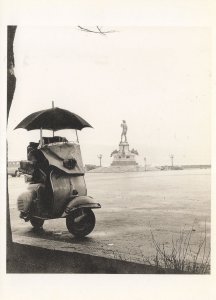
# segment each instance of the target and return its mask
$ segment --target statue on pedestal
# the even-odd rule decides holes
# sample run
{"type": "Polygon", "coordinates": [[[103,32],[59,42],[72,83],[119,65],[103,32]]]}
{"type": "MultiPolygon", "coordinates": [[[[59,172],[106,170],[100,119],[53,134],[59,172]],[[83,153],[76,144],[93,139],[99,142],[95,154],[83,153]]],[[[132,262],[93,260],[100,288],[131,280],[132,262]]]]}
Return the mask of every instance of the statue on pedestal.
{"type": "Polygon", "coordinates": [[[121,140],[122,143],[123,141],[122,140],[124,135],[124,137],[125,141],[123,142],[127,142],[127,135],[126,137],[127,131],[127,125],[125,120],[123,120],[121,125],[122,129],[121,140]]]}
{"type": "Polygon", "coordinates": [[[122,167],[122,168],[126,167],[126,168],[134,166],[135,167],[139,166],[138,165],[138,163],[136,161],[135,156],[139,154],[138,153],[137,150],[134,149],[130,150],[129,148],[129,144],[127,140],[127,131],[128,127],[125,120],[123,120],[121,126],[122,127],[121,140],[119,144],[119,148],[118,150],[114,150],[111,154],[111,157],[113,157],[113,162],[112,160],[111,166],[122,167]]]}

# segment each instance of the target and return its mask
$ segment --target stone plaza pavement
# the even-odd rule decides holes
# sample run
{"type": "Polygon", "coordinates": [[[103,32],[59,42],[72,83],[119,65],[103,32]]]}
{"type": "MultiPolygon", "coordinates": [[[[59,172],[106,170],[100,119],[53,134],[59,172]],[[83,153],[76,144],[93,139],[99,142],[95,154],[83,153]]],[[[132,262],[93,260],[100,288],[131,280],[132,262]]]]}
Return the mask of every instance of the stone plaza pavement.
{"type": "Polygon", "coordinates": [[[172,250],[173,241],[179,240],[181,230],[185,235],[191,232],[191,251],[195,253],[202,239],[206,236],[206,254],[210,246],[210,170],[181,170],[179,171],[166,171],[130,173],[109,173],[105,174],[87,173],[85,177],[88,191],[88,195],[92,196],[102,205],[101,209],[95,210],[96,224],[94,231],[88,236],[82,239],[78,240],[68,233],[65,223],[65,219],[60,219],[45,221],[43,230],[36,232],[32,229],[31,224],[19,219],[19,213],[16,207],[17,196],[27,187],[23,177],[17,178],[9,178],[8,182],[10,203],[11,223],[14,241],[30,244],[34,242],[39,245],[48,245],[52,248],[58,247],[81,253],[139,263],[144,263],[155,258],[156,252],[153,236],[157,243],[163,244],[168,252],[172,250]]]}

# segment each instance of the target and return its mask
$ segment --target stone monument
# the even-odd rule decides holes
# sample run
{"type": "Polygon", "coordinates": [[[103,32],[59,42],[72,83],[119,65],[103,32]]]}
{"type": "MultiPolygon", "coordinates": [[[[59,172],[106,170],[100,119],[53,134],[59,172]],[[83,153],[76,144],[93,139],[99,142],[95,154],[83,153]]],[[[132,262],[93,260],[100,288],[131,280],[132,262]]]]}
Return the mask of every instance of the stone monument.
{"type": "Polygon", "coordinates": [[[111,157],[113,157],[113,161],[111,164],[111,166],[136,166],[138,165],[135,158],[138,154],[137,150],[132,149],[131,151],[129,148],[129,144],[127,140],[127,130],[128,128],[125,120],[123,120],[121,126],[122,127],[121,140],[119,144],[119,150],[115,150],[111,153],[111,157]],[[124,137],[124,142],[123,140],[124,137]]]}

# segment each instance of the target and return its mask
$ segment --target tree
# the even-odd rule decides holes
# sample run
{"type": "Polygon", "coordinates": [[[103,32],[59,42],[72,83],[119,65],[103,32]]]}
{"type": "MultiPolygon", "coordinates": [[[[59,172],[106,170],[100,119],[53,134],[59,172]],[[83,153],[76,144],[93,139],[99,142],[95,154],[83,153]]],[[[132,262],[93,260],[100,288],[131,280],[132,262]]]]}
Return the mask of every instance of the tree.
{"type": "MultiPolygon", "coordinates": [[[[14,65],[15,67],[14,58],[13,45],[15,34],[17,27],[18,26],[8,26],[7,31],[7,120],[8,118],[10,109],[13,99],[13,97],[16,85],[16,78],[14,72],[14,65]]],[[[7,187],[7,217],[6,221],[7,231],[6,237],[7,235],[7,260],[11,259],[12,253],[13,242],[12,241],[12,235],[10,219],[9,203],[8,184],[7,187]]]]}
{"type": "Polygon", "coordinates": [[[107,33],[112,33],[117,32],[113,30],[105,31],[100,28],[102,27],[96,26],[96,30],[90,30],[90,29],[79,26],[78,27],[81,31],[85,31],[86,32],[99,34],[104,35],[109,34],[107,33]]]}

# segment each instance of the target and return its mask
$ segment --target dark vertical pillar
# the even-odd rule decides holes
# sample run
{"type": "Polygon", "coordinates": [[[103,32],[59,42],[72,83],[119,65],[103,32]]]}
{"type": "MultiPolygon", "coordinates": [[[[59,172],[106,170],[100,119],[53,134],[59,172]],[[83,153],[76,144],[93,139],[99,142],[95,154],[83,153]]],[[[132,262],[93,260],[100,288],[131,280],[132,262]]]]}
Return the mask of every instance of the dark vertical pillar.
{"type": "Polygon", "coordinates": [[[9,111],[12,103],[14,93],[16,85],[16,78],[14,74],[14,65],[15,67],[14,59],[13,44],[16,30],[17,26],[8,26],[7,31],[7,116],[9,115],[9,111]]]}
{"type": "MultiPolygon", "coordinates": [[[[14,65],[15,67],[14,59],[13,44],[16,30],[17,26],[8,26],[7,29],[7,120],[8,118],[10,109],[12,102],[15,89],[16,85],[16,78],[14,74],[14,65]]],[[[7,268],[8,266],[8,262],[13,263],[11,262],[12,258],[12,249],[13,245],[12,240],[12,236],[10,220],[9,204],[8,183],[7,185],[7,268]]],[[[8,153],[8,151],[5,152],[8,153]]],[[[7,148],[7,143],[6,146],[7,148]]]]}

